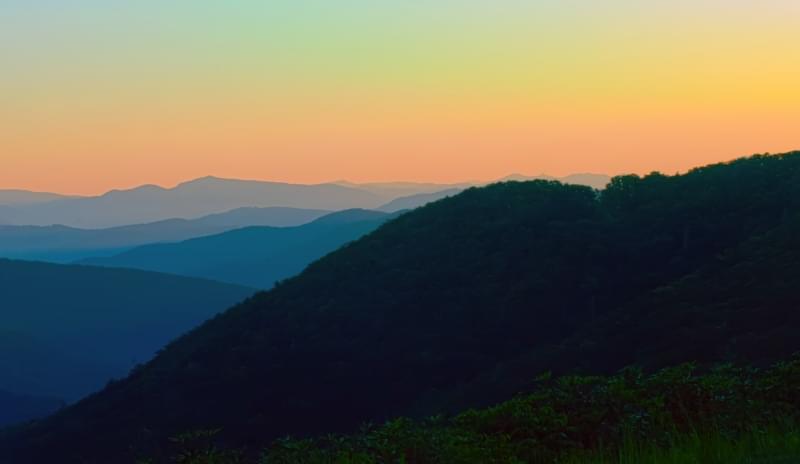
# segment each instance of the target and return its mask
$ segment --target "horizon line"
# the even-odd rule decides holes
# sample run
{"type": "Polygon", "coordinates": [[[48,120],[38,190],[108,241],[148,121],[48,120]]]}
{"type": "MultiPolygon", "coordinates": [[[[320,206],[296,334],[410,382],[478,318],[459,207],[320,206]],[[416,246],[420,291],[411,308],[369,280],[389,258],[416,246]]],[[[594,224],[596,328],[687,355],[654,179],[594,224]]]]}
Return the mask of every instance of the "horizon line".
{"type": "Polygon", "coordinates": [[[520,172],[514,172],[497,178],[481,180],[474,179],[453,182],[410,180],[399,180],[383,181],[379,180],[361,181],[353,181],[346,179],[341,179],[319,182],[298,182],[253,178],[243,178],[219,176],[211,174],[180,181],[171,185],[165,185],[147,182],[127,187],[113,188],[91,194],[82,194],[70,193],[54,190],[29,189],[17,187],[4,188],[0,187],[0,192],[13,192],[56,195],[73,198],[86,198],[101,197],[116,192],[128,192],[149,187],[161,189],[167,191],[174,190],[184,185],[205,180],[214,180],[240,182],[266,183],[305,186],[338,185],[351,185],[357,187],[386,184],[401,184],[434,185],[445,187],[449,187],[483,185],[508,179],[515,176],[519,176],[532,179],[541,178],[551,178],[557,180],[563,179],[573,176],[602,176],[610,178],[620,174],[611,174],[586,171],[582,172],[576,172],[560,176],[545,173],[533,174],[524,174],[520,172]]]}

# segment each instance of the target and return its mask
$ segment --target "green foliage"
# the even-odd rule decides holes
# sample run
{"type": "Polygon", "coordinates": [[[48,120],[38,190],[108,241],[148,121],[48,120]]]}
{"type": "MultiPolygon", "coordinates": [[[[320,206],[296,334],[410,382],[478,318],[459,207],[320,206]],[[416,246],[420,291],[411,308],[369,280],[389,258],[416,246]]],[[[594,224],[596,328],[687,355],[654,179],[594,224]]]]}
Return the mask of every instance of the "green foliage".
{"type": "Polygon", "coordinates": [[[712,431],[703,434],[693,433],[673,436],[667,446],[657,446],[650,443],[627,440],[620,449],[614,452],[601,452],[581,453],[559,460],[558,464],[741,464],[791,464],[800,461],[800,431],[795,427],[777,426],[748,432],[733,437],[728,436],[720,431],[712,431]]]}
{"type": "Polygon", "coordinates": [[[800,422],[800,398],[796,381],[800,371],[800,356],[766,369],[738,368],[726,365],[702,372],[689,363],[647,375],[636,369],[627,369],[614,376],[568,376],[542,382],[535,391],[488,408],[470,410],[450,418],[434,417],[419,422],[404,418],[391,420],[379,426],[366,426],[360,433],[346,436],[332,435],[312,440],[284,438],[276,441],[264,454],[258,464],[410,463],[429,464],[538,463],[580,464],[680,463],[716,464],[762,462],[756,459],[800,457],[800,431],[794,426],[800,422]]]}

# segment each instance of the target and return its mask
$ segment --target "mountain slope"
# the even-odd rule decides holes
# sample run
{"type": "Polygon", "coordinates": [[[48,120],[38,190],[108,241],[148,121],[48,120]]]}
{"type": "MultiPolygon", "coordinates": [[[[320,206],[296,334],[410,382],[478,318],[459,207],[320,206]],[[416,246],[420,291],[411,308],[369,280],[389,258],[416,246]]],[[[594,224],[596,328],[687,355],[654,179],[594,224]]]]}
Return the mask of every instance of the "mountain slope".
{"type": "MultiPolygon", "coordinates": [[[[375,231],[310,265],[302,274],[230,310],[170,344],[159,356],[124,380],[41,423],[7,435],[0,446],[0,457],[12,457],[17,462],[45,462],[56,455],[63,462],[132,461],[134,456],[121,451],[133,443],[147,455],[166,446],[168,437],[185,430],[222,428],[221,439],[230,445],[259,447],[279,436],[348,430],[367,420],[377,421],[399,414],[418,416],[492,402],[531,381],[541,369],[617,370],[633,359],[655,367],[663,360],[642,350],[640,359],[615,352],[648,323],[646,319],[628,325],[651,307],[650,298],[696,274],[720,280],[706,298],[695,299],[705,320],[689,338],[681,331],[662,334],[661,346],[682,345],[679,357],[694,356],[735,313],[714,311],[714,302],[741,300],[740,308],[752,307],[746,290],[752,287],[756,296],[773,285],[774,275],[751,275],[747,281],[729,281],[729,274],[750,260],[735,253],[754,244],[749,256],[765,256],[764,264],[783,261],[783,272],[800,275],[795,253],[796,241],[780,241],[796,232],[787,225],[800,211],[800,152],[781,156],[759,156],[695,170],[683,176],[618,177],[599,195],[594,189],[542,181],[504,183],[467,191],[400,216],[375,231]],[[573,356],[592,351],[600,353],[588,363],[573,356]],[[580,334],[594,333],[591,345],[581,345],[580,334]]],[[[758,340],[777,330],[800,331],[795,297],[784,292],[795,282],[787,277],[783,293],[744,315],[738,327],[752,326],[758,340]]],[[[765,350],[759,343],[733,343],[703,359],[766,359],[800,350],[800,340],[786,337],[783,345],[765,350]]],[[[669,312],[670,304],[663,307],[664,323],[680,325],[688,310],[669,312]]],[[[694,312],[692,286],[671,297],[694,312]]]]}
{"type": "Polygon", "coordinates": [[[110,378],[123,376],[138,362],[144,362],[169,340],[253,293],[252,289],[209,281],[139,271],[45,264],[20,261],[0,260],[0,389],[40,396],[54,396],[71,401],[102,387],[110,378]]]}
{"type": "Polygon", "coordinates": [[[179,241],[219,233],[238,228],[252,226],[268,226],[283,227],[304,224],[329,213],[329,211],[292,208],[268,207],[264,208],[242,208],[194,219],[171,219],[152,223],[100,229],[79,229],[63,226],[0,226],[0,256],[9,258],[61,262],[70,262],[91,257],[115,255],[129,248],[146,244],[179,241]]]}
{"type": "Polygon", "coordinates": [[[101,196],[59,200],[29,205],[19,205],[5,215],[6,222],[21,225],[50,225],[57,224],[82,228],[103,228],[152,222],[176,218],[190,219],[243,207],[266,207],[275,206],[310,209],[337,210],[352,208],[373,208],[393,198],[387,197],[354,187],[331,184],[308,185],[222,179],[208,177],[184,183],[170,189],[148,185],[129,190],[114,190],[101,196]]]}
{"type": "Polygon", "coordinates": [[[275,282],[299,273],[310,263],[350,241],[354,240],[376,228],[391,216],[384,213],[362,210],[348,210],[322,217],[308,224],[295,227],[250,227],[226,232],[222,234],[198,238],[178,243],[150,245],[137,248],[112,257],[88,259],[82,263],[108,267],[125,267],[204,278],[261,288],[270,288],[275,282]]]}
{"type": "Polygon", "coordinates": [[[43,397],[39,397],[28,395],[22,395],[0,390],[0,426],[4,426],[44,417],[56,411],[64,405],[63,401],[56,398],[43,397]]]}

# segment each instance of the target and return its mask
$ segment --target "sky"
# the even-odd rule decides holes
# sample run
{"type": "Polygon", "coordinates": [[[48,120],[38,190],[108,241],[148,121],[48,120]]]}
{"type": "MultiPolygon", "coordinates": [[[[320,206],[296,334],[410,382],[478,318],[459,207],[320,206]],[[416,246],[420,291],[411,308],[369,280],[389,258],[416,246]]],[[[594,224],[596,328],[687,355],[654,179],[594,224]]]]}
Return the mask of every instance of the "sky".
{"type": "Polygon", "coordinates": [[[800,149],[800,2],[793,0],[674,0],[670,1],[574,0],[261,0],[257,1],[151,0],[1,0],[0,5],[0,187],[87,194],[150,183],[168,186],[204,175],[310,183],[345,179],[358,182],[404,180],[447,182],[494,179],[511,173],[564,175],[577,172],[618,173],[679,172],[696,166],[756,153],[800,149]]]}

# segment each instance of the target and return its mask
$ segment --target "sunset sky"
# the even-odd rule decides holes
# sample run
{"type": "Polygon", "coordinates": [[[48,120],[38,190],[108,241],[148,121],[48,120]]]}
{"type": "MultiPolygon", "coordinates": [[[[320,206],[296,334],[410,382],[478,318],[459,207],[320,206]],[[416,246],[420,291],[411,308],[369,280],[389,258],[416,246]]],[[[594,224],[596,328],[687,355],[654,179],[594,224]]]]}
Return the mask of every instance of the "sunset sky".
{"type": "Polygon", "coordinates": [[[800,148],[800,2],[793,0],[675,0],[671,1],[469,0],[259,0],[223,1],[7,0],[0,2],[0,187],[91,194],[148,182],[168,186],[203,175],[298,182],[418,180],[442,182],[491,179],[513,173],[562,175],[577,172],[672,172],[758,152],[779,152],[800,148]]]}

